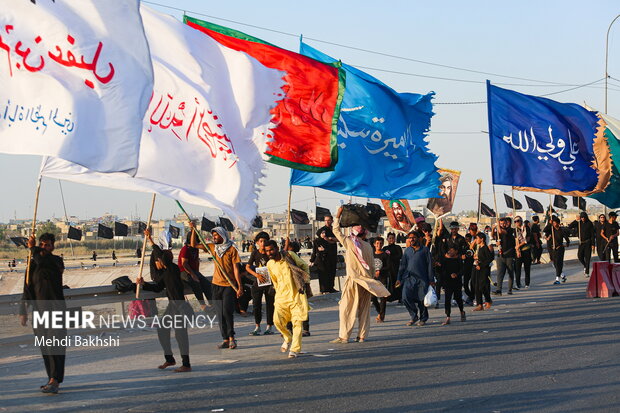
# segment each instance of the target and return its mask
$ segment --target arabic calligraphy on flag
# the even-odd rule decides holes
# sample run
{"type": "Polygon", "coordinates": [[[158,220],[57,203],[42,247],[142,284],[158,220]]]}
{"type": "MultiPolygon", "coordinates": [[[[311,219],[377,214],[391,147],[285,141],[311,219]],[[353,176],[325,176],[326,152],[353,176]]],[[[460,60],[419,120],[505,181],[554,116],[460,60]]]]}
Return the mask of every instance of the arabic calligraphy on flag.
{"type": "Polygon", "coordinates": [[[0,134],[0,152],[18,154],[50,155],[83,165],[95,171],[106,172],[125,171],[133,174],[136,170],[142,120],[147,108],[153,85],[153,69],[140,14],[138,0],[82,0],[78,1],[43,1],[39,2],[13,1],[0,10],[0,134]]]}
{"type": "Polygon", "coordinates": [[[275,107],[278,93],[283,85],[282,72],[268,68],[247,54],[225,47],[208,36],[168,16],[142,5],[141,12],[154,64],[155,78],[153,97],[144,119],[137,172],[133,178],[125,174],[96,174],[81,166],[49,158],[41,172],[47,176],[89,184],[131,190],[157,193],[192,204],[221,209],[239,227],[247,229],[257,213],[258,184],[265,164],[262,157],[263,134],[273,127],[271,110],[275,107]]]}
{"type": "Polygon", "coordinates": [[[515,186],[515,189],[537,191],[578,196],[600,191],[608,184],[611,165],[609,158],[609,151],[602,135],[602,124],[596,114],[576,104],[556,102],[552,100],[523,94],[494,86],[487,83],[491,157],[494,184],[515,186]]]}
{"type": "Polygon", "coordinates": [[[189,26],[210,36],[220,43],[235,50],[244,52],[255,58],[267,67],[283,71],[283,77],[286,84],[278,93],[279,102],[273,110],[276,127],[264,135],[267,147],[265,151],[270,162],[301,170],[319,172],[333,170],[339,157],[336,142],[336,126],[344,89],[344,71],[340,70],[338,62],[326,64],[305,56],[275,46],[241,32],[184,15],[184,20],[189,26]]]}
{"type": "MultiPolygon", "coordinates": [[[[437,157],[429,150],[425,139],[433,114],[431,101],[433,94],[398,93],[377,79],[343,62],[342,67],[347,74],[347,84],[338,121],[338,163],[333,172],[315,173],[293,170],[290,182],[294,185],[319,187],[348,195],[384,199],[418,199],[438,196],[439,175],[435,163],[437,157]]],[[[300,53],[325,62],[335,62],[335,59],[301,42],[300,53]]]]}

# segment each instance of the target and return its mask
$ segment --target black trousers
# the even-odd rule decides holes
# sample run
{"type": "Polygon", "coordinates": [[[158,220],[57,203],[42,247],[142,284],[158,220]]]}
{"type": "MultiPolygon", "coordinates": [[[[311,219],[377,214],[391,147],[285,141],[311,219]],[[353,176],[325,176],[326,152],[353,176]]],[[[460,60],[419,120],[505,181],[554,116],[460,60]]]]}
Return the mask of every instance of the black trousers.
{"type": "Polygon", "coordinates": [[[336,274],[336,266],[326,264],[323,268],[318,269],[318,273],[320,292],[330,292],[334,291],[335,278],[336,274]]]}
{"type": "Polygon", "coordinates": [[[539,262],[543,251],[542,245],[542,243],[540,247],[539,247],[535,245],[532,246],[532,261],[535,262],[539,262]]]}
{"type": "Polygon", "coordinates": [[[271,326],[274,324],[273,320],[274,310],[274,306],[275,294],[273,294],[271,286],[260,287],[254,284],[251,289],[253,308],[253,313],[255,321],[255,324],[259,325],[262,320],[262,298],[264,294],[266,306],[266,315],[267,325],[271,326]]]}
{"type": "Polygon", "coordinates": [[[592,253],[592,248],[590,243],[586,243],[584,244],[580,244],[578,248],[578,254],[577,254],[579,262],[583,265],[586,274],[590,274],[590,264],[592,253]]]}
{"type": "Polygon", "coordinates": [[[236,295],[234,290],[231,286],[225,287],[213,284],[212,288],[213,292],[213,300],[220,329],[223,340],[227,340],[231,337],[235,337],[234,324],[234,314],[236,299],[236,295]]]}
{"type": "MultiPolygon", "coordinates": [[[[182,364],[187,367],[191,367],[189,357],[189,342],[188,333],[186,328],[175,328],[175,338],[177,342],[182,359],[182,364]]],[[[158,327],[157,331],[159,342],[162,347],[166,361],[172,363],[176,363],[171,346],[171,332],[172,328],[158,327]]],[[[187,302],[183,301],[177,301],[169,303],[163,316],[180,316],[185,315],[189,317],[193,316],[193,311],[187,302]]]]}
{"type": "Polygon", "coordinates": [[[478,270],[474,269],[472,273],[472,279],[474,286],[475,290],[475,294],[477,305],[481,305],[485,302],[492,303],[490,292],[490,268],[478,270]]]}
{"type": "Polygon", "coordinates": [[[451,312],[451,305],[452,297],[457,303],[458,307],[461,312],[463,311],[462,289],[462,285],[459,281],[458,283],[454,282],[446,281],[444,284],[445,298],[444,307],[446,316],[450,318],[451,312]]]}
{"type": "Polygon", "coordinates": [[[611,258],[611,257],[613,253],[614,261],[615,263],[619,263],[618,248],[618,243],[617,238],[615,241],[610,243],[605,253],[605,260],[610,262],[611,258]]]}
{"type": "MultiPolygon", "coordinates": [[[[378,298],[373,295],[372,294],[371,299],[371,300],[376,310],[379,315],[381,320],[384,320],[385,316],[387,297],[384,297],[378,298]]],[[[380,277],[378,280],[385,286],[386,286],[388,282],[388,278],[387,276],[385,277],[380,277]]]]}
{"type": "Polygon", "coordinates": [[[472,281],[473,259],[468,258],[464,261],[463,272],[463,288],[465,293],[470,301],[473,301],[474,297],[474,289],[472,281]]]}
{"type": "MultiPolygon", "coordinates": [[[[40,348],[47,375],[49,379],[55,379],[58,383],[62,383],[64,379],[66,352],[66,347],[62,346],[51,346],[41,345],[40,348]]],[[[67,337],[67,329],[56,329],[37,327],[34,331],[35,336],[44,339],[56,339],[61,340],[67,337]]]]}
{"type": "Polygon", "coordinates": [[[556,274],[556,276],[558,279],[561,275],[563,271],[564,259],[565,248],[562,246],[557,249],[553,250],[554,249],[550,249],[551,256],[555,270],[556,274]]]}
{"type": "Polygon", "coordinates": [[[188,272],[181,272],[181,277],[185,285],[189,285],[196,298],[201,305],[205,305],[205,298],[210,301],[212,300],[212,286],[210,281],[200,273],[197,273],[198,281],[194,280],[188,272]]]}
{"type": "Polygon", "coordinates": [[[521,256],[516,258],[515,267],[515,274],[516,284],[518,288],[521,288],[521,270],[523,266],[525,277],[524,281],[526,286],[530,285],[531,266],[532,260],[532,253],[531,249],[523,250],[521,252],[521,256]]]}

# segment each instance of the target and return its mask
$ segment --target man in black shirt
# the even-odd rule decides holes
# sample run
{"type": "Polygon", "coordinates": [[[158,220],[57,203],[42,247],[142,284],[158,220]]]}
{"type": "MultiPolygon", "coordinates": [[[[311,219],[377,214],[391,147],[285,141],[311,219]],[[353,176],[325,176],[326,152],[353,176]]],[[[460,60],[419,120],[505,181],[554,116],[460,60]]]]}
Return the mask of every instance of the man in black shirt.
{"type": "Polygon", "coordinates": [[[555,285],[559,285],[562,282],[566,282],[567,279],[563,272],[564,256],[565,249],[563,243],[564,238],[567,242],[566,247],[569,247],[570,242],[566,234],[562,229],[560,225],[560,221],[558,217],[554,215],[551,219],[551,225],[547,225],[544,230],[548,244],[548,249],[555,269],[556,275],[555,285]]]}
{"type": "MultiPolygon", "coordinates": [[[[19,315],[21,325],[26,327],[28,318],[27,313],[27,305],[32,306],[33,311],[40,313],[55,311],[66,311],[66,306],[64,297],[62,276],[65,268],[62,258],[52,253],[55,247],[55,236],[50,233],[43,233],[39,239],[39,247],[35,246],[36,241],[34,235],[29,238],[27,245],[32,254],[30,262],[28,281],[24,280],[24,286],[19,315]]],[[[65,328],[47,328],[43,326],[37,326],[34,330],[34,336],[47,342],[50,338],[55,345],[40,345],[41,351],[48,377],[48,383],[40,388],[43,393],[58,393],[59,384],[64,380],[65,361],[66,347],[58,344],[68,336],[65,328]]]]}
{"type": "MultiPolygon", "coordinates": [[[[164,315],[173,318],[175,326],[178,316],[193,317],[193,311],[190,306],[185,300],[184,287],[179,268],[173,261],[172,250],[162,250],[153,240],[150,232],[147,228],[144,233],[151,244],[153,249],[152,254],[154,265],[151,269],[151,277],[156,284],[145,284],[142,276],[136,280],[136,284],[142,285],[145,291],[161,292],[165,287],[169,302],[164,315]]],[[[189,343],[187,327],[175,328],[175,335],[182,358],[182,366],[173,371],[177,372],[191,372],[189,353],[189,343]]],[[[166,328],[159,326],[157,330],[159,342],[164,351],[165,361],[162,365],[158,366],[160,370],[176,364],[171,347],[171,327],[166,328]]]]}
{"type": "Polygon", "coordinates": [[[402,247],[396,244],[396,237],[395,233],[391,232],[387,234],[387,244],[382,250],[387,254],[388,258],[389,276],[387,287],[391,294],[388,298],[389,302],[397,300],[400,301],[401,297],[401,289],[395,287],[398,271],[403,254],[402,247]]]}
{"type": "Polygon", "coordinates": [[[256,235],[254,242],[255,246],[252,252],[245,268],[248,273],[255,278],[251,288],[253,307],[253,311],[255,322],[255,328],[249,335],[256,336],[261,334],[260,326],[262,319],[262,297],[265,296],[267,325],[264,335],[271,335],[275,333],[272,330],[273,324],[275,292],[271,284],[264,286],[258,286],[259,282],[264,282],[267,274],[267,262],[270,260],[265,251],[265,244],[270,238],[266,232],[262,231],[256,235]]]}
{"type": "Polygon", "coordinates": [[[613,211],[609,213],[609,218],[607,222],[602,226],[601,235],[604,240],[606,245],[605,256],[605,260],[610,261],[611,259],[611,255],[613,254],[615,263],[619,263],[618,248],[618,241],[619,225],[617,221],[617,213],[613,211]]]}
{"type": "Polygon", "coordinates": [[[326,282],[324,286],[326,292],[333,293],[338,291],[334,289],[334,282],[336,274],[337,266],[338,246],[338,242],[333,232],[333,217],[327,214],[324,218],[325,225],[318,230],[317,233],[325,232],[325,239],[328,243],[328,248],[324,251],[326,252],[325,256],[326,282]]]}
{"type": "Polygon", "coordinates": [[[570,229],[575,230],[579,239],[578,258],[584,269],[584,274],[589,278],[590,268],[589,270],[590,264],[591,256],[595,246],[595,232],[593,223],[590,220],[586,212],[582,212],[578,215],[577,220],[572,222],[569,226],[570,229]]]}
{"type": "Polygon", "coordinates": [[[514,279],[514,263],[516,256],[516,248],[515,232],[511,225],[511,218],[501,218],[499,221],[498,231],[499,241],[499,252],[497,260],[497,289],[494,293],[494,295],[502,295],[502,286],[506,270],[509,276],[508,289],[508,295],[512,294],[514,279]]]}
{"type": "Polygon", "coordinates": [[[533,216],[532,219],[531,231],[532,253],[532,264],[540,264],[540,259],[543,251],[542,246],[542,241],[540,224],[540,220],[538,216],[533,216]]]}

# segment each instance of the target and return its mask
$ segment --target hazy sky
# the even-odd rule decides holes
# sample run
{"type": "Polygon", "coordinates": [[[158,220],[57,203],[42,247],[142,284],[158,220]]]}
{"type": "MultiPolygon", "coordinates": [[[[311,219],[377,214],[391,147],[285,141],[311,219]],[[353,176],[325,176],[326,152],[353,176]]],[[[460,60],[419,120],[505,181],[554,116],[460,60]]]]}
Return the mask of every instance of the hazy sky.
{"type": "MultiPolygon", "coordinates": [[[[476,209],[477,179],[483,178],[483,202],[492,205],[490,163],[487,130],[487,110],[485,104],[440,104],[485,101],[486,95],[484,81],[489,78],[493,83],[525,93],[540,95],[568,89],[604,78],[605,64],[605,36],[610,23],[620,12],[618,0],[497,2],[489,1],[333,1],[317,0],[310,2],[284,1],[242,1],[212,2],[193,0],[159,0],[158,3],[186,10],[187,14],[237,29],[288,49],[298,51],[298,35],[303,34],[307,43],[351,65],[382,70],[363,69],[400,92],[436,93],[433,119],[429,137],[431,150],[439,156],[438,166],[462,171],[454,210],[476,209]],[[311,40],[315,39],[382,53],[370,53],[311,40]],[[411,59],[472,70],[466,71],[405,60],[411,59]],[[281,34],[246,25],[256,26],[290,34],[281,34]],[[428,78],[414,75],[430,76],[444,79],[428,78]],[[218,19],[233,20],[244,25],[218,19]]],[[[150,205],[150,195],[63,182],[67,213],[85,218],[102,215],[107,212],[129,217],[137,214],[145,219],[150,205]]],[[[0,206],[0,223],[12,218],[31,218],[40,157],[0,155],[0,181],[3,190],[0,206]]],[[[286,210],[289,170],[268,164],[259,204],[259,210],[278,212],[286,210]]],[[[561,102],[586,103],[602,112],[604,103],[603,80],[594,85],[548,96],[561,102]]],[[[39,215],[43,219],[64,215],[58,181],[43,178],[39,215]]],[[[611,29],[609,47],[609,74],[620,80],[620,18],[611,29]]],[[[313,188],[293,187],[293,206],[298,209],[312,209],[313,188]]],[[[620,118],[620,81],[610,80],[609,114],[620,118]]],[[[319,204],[334,209],[345,196],[317,188],[319,204]]],[[[166,217],[178,212],[172,200],[160,197],[155,208],[155,217],[166,217]]],[[[152,7],[181,19],[183,12],[158,6],[152,7]]],[[[502,192],[509,188],[497,187],[499,210],[505,210],[502,192]]],[[[205,208],[190,207],[190,214],[201,215],[205,208]]],[[[548,195],[528,194],[547,204],[548,195]]],[[[426,201],[413,201],[414,206],[426,201]]]]}

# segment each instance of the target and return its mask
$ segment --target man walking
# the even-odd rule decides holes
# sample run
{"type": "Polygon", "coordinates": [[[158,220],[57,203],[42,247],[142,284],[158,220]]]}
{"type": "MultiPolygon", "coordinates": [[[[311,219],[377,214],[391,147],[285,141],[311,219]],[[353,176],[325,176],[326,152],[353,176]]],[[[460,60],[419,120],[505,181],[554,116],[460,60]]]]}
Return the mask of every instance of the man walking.
{"type": "Polygon", "coordinates": [[[516,250],[515,275],[517,288],[521,288],[521,270],[523,267],[525,275],[524,284],[525,288],[529,288],[530,284],[531,266],[532,261],[531,246],[531,233],[528,227],[524,226],[522,218],[518,216],[515,218],[516,250]]]}
{"type": "Polygon", "coordinates": [[[339,316],[340,320],[339,335],[332,343],[347,343],[356,321],[358,322],[359,330],[357,341],[364,342],[368,336],[370,323],[370,313],[371,295],[378,297],[389,297],[389,292],[379,281],[374,278],[375,273],[373,249],[364,239],[367,230],[359,225],[351,228],[349,237],[345,237],[339,225],[339,220],[344,208],[340,207],[333,225],[334,235],[346,250],[345,259],[347,276],[345,280],[339,305],[339,316]]]}
{"type": "Polygon", "coordinates": [[[433,273],[431,254],[426,246],[420,246],[419,237],[415,231],[408,234],[408,241],[409,245],[404,251],[398,274],[397,286],[402,286],[402,299],[412,319],[407,323],[407,327],[416,324],[419,326],[423,326],[429,318],[428,310],[424,304],[424,297],[428,290],[429,286],[434,287],[435,283],[433,273]]]}
{"type": "Polygon", "coordinates": [[[565,249],[563,243],[564,238],[566,237],[567,247],[569,246],[569,241],[560,227],[560,221],[558,217],[554,215],[551,219],[551,225],[547,225],[544,230],[548,243],[548,247],[553,264],[555,268],[556,276],[555,285],[559,285],[561,281],[566,283],[567,279],[563,272],[564,258],[565,249]]]}
{"type": "Polygon", "coordinates": [[[267,269],[267,262],[270,260],[266,253],[265,246],[270,239],[269,235],[265,232],[261,230],[255,237],[254,243],[255,247],[250,255],[248,262],[245,267],[247,272],[255,278],[251,288],[253,308],[253,313],[255,321],[255,328],[249,335],[256,336],[261,335],[261,330],[260,326],[262,319],[262,298],[265,297],[267,326],[264,335],[269,335],[274,334],[272,330],[274,313],[274,295],[271,289],[272,285],[258,286],[265,281],[265,275],[263,271],[267,269]]]}
{"type": "Polygon", "coordinates": [[[614,261],[615,263],[619,263],[618,248],[618,243],[619,225],[617,221],[617,216],[616,212],[612,211],[608,214],[609,218],[603,226],[601,234],[606,244],[605,249],[605,260],[610,261],[613,253],[614,261]]]}
{"type": "Polygon", "coordinates": [[[334,233],[334,229],[333,224],[334,220],[331,215],[326,215],[324,218],[325,225],[318,230],[317,234],[325,233],[322,239],[324,239],[327,244],[325,249],[324,262],[324,280],[323,284],[324,292],[331,293],[337,292],[334,287],[334,283],[336,275],[337,267],[338,245],[338,241],[334,233]]]}
{"type": "Polygon", "coordinates": [[[584,275],[589,278],[590,270],[590,261],[595,245],[595,232],[593,223],[590,220],[586,212],[581,212],[578,216],[576,220],[569,225],[569,228],[577,231],[577,235],[579,238],[578,259],[584,268],[584,275]]]}
{"type": "Polygon", "coordinates": [[[391,294],[388,298],[389,301],[401,301],[401,292],[400,288],[396,288],[395,285],[398,273],[400,263],[403,253],[402,247],[396,244],[396,236],[394,232],[390,232],[387,236],[387,246],[383,247],[383,250],[388,256],[389,277],[387,286],[391,294]]]}
{"type": "Polygon", "coordinates": [[[308,303],[305,283],[309,282],[308,265],[292,251],[279,252],[276,241],[270,240],[265,243],[265,252],[269,259],[267,266],[273,285],[276,291],[275,300],[274,322],[284,339],[281,349],[282,353],[289,350],[288,358],[296,358],[302,351],[302,330],[303,322],[308,319],[308,303]],[[292,323],[292,334],[287,327],[288,323],[292,323]]]}
{"type": "MultiPolygon", "coordinates": [[[[49,319],[52,319],[52,312],[65,311],[66,307],[63,291],[63,283],[62,278],[64,270],[64,263],[62,258],[53,254],[55,247],[55,236],[50,233],[44,233],[39,238],[39,247],[35,246],[36,241],[33,234],[27,241],[27,245],[31,252],[31,257],[28,282],[24,281],[24,286],[19,315],[21,325],[26,327],[28,318],[27,313],[27,305],[32,306],[33,312],[44,313],[49,312],[49,319]]],[[[64,378],[66,347],[60,344],[42,344],[40,347],[48,378],[48,383],[41,387],[41,392],[56,394],[64,378]]],[[[50,328],[38,325],[34,330],[35,337],[44,342],[61,343],[67,336],[66,328],[50,328]]]]}
{"type": "Polygon", "coordinates": [[[514,271],[514,263],[516,256],[516,247],[515,232],[511,225],[511,218],[500,218],[497,230],[499,242],[499,252],[497,260],[497,289],[494,293],[494,295],[502,296],[502,286],[505,275],[507,271],[509,276],[508,289],[508,294],[513,295],[514,271]]]}

